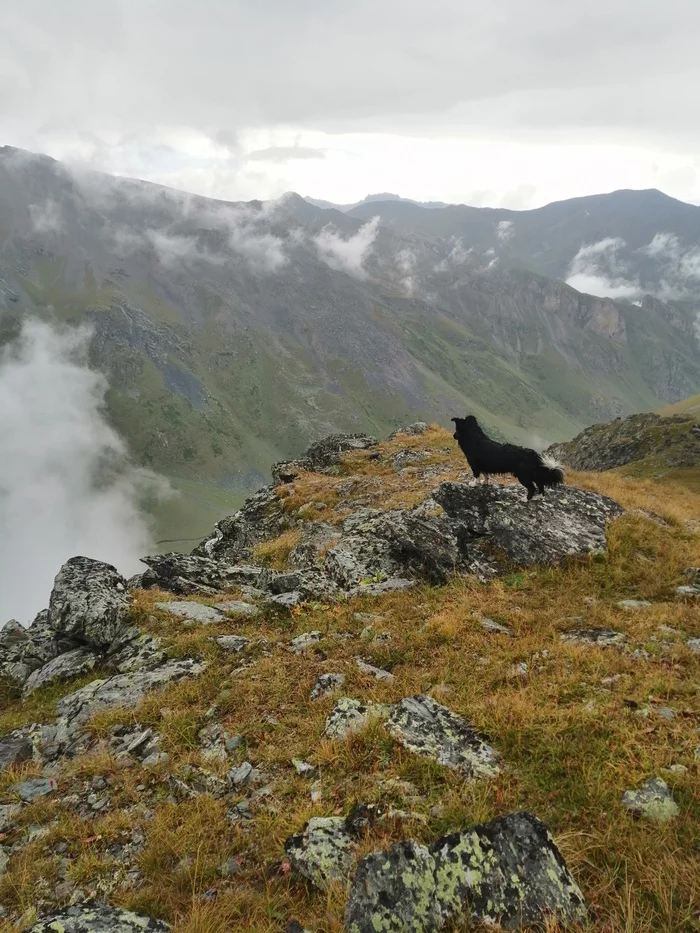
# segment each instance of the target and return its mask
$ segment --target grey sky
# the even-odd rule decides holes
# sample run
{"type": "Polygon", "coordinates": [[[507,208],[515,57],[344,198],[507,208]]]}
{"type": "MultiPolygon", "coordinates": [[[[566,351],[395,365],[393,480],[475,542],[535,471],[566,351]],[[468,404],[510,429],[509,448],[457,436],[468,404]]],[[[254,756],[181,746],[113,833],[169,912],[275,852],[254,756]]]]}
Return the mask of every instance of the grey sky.
{"type": "Polygon", "coordinates": [[[629,165],[629,186],[657,185],[680,197],[700,201],[700,172],[695,153],[700,141],[695,113],[700,74],[700,3],[693,0],[501,0],[488,4],[471,0],[257,0],[0,0],[0,142],[86,160],[97,167],[231,197],[269,196],[316,181],[318,188],[302,192],[344,201],[387,186],[408,196],[507,202],[514,191],[535,187],[532,204],[554,197],[619,186],[629,165]],[[403,167],[389,186],[395,151],[415,166],[412,175],[403,167]]]}

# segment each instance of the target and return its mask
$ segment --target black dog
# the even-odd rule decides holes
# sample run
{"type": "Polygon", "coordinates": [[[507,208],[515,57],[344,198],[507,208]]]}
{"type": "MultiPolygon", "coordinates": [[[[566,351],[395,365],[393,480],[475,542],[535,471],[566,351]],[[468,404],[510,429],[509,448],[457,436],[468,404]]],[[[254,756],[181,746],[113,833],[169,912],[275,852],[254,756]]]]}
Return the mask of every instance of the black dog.
{"type": "Polygon", "coordinates": [[[465,418],[453,418],[456,428],[454,435],[476,479],[483,473],[487,481],[490,474],[513,474],[527,490],[527,501],[531,500],[537,489],[542,496],[546,487],[554,487],[564,482],[564,472],[557,462],[530,449],[507,443],[503,444],[490,439],[481,428],[475,416],[470,415],[465,418]]]}

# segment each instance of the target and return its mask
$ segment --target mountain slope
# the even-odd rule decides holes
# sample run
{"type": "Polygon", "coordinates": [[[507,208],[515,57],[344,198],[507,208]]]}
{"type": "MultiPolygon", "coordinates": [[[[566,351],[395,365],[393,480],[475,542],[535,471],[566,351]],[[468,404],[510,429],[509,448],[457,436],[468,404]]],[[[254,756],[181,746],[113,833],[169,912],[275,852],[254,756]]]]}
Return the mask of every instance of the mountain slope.
{"type": "MultiPolygon", "coordinates": [[[[237,496],[261,484],[270,462],[295,455],[316,438],[337,430],[382,433],[415,419],[446,421],[457,412],[473,411],[496,431],[537,444],[569,436],[589,422],[678,400],[700,389],[700,362],[690,309],[649,299],[638,307],[580,294],[568,286],[467,251],[451,236],[418,234],[313,205],[293,194],[273,203],[226,203],[188,195],[146,183],[68,169],[54,160],[8,148],[0,149],[0,342],[12,338],[27,314],[37,313],[58,322],[88,322],[93,326],[92,359],[110,380],[109,415],[141,461],[176,479],[192,506],[187,532],[175,529],[182,518],[172,517],[166,537],[196,537],[197,501],[208,501],[207,525],[224,496],[237,496]]],[[[452,207],[423,212],[438,218],[452,207]]],[[[367,218],[385,206],[369,204],[367,218]]]]}

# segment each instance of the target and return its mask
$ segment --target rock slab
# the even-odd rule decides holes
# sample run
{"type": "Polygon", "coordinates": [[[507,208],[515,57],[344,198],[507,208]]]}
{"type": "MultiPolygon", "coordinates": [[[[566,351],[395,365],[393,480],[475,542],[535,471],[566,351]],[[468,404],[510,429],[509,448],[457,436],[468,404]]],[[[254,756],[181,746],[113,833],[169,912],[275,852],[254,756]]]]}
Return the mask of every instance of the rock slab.
{"type": "Polygon", "coordinates": [[[162,921],[140,915],[127,910],[114,908],[108,906],[82,904],[84,905],[68,907],[40,920],[30,928],[29,933],[165,933],[171,928],[162,921]]]}
{"type": "Polygon", "coordinates": [[[56,576],[49,603],[48,620],[50,627],[58,634],[66,636],[78,645],[83,644],[98,649],[106,649],[128,624],[128,611],[130,603],[126,580],[111,565],[85,557],[77,556],[67,561],[56,576]]]}
{"type": "Polygon", "coordinates": [[[408,840],[393,846],[388,852],[375,852],[361,860],[353,879],[345,913],[345,928],[348,933],[376,933],[383,930],[399,933],[435,933],[454,923],[482,923],[508,930],[518,930],[542,924],[552,917],[564,924],[585,921],[587,913],[583,896],[545,826],[539,819],[528,813],[515,813],[442,837],[428,848],[408,840]]]}

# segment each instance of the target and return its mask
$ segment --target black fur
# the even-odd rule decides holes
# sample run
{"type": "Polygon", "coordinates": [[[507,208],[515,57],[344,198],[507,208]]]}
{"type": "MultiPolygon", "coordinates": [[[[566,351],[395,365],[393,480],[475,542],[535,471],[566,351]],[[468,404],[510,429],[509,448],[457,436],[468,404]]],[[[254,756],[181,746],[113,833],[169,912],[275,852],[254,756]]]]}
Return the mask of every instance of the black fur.
{"type": "Polygon", "coordinates": [[[465,418],[453,418],[456,428],[454,435],[476,478],[483,474],[488,479],[489,474],[513,474],[527,490],[527,501],[531,500],[537,489],[542,496],[546,487],[553,487],[564,483],[564,473],[561,467],[553,461],[549,461],[534,450],[507,443],[500,443],[489,438],[481,428],[475,416],[470,415],[465,418]]]}

